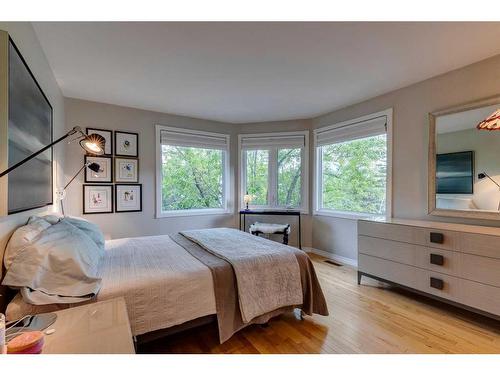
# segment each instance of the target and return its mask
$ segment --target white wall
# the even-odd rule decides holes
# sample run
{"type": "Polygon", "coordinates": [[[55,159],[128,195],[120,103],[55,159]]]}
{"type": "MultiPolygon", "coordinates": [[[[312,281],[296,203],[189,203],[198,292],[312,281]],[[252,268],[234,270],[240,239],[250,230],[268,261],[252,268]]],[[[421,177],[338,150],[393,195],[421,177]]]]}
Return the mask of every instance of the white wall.
{"type": "MultiPolygon", "coordinates": [[[[312,124],[313,129],[358,117],[390,108],[394,108],[393,123],[393,216],[401,218],[409,218],[499,226],[500,222],[480,220],[468,220],[456,218],[446,218],[427,215],[427,161],[428,139],[428,113],[495,95],[500,94],[500,55],[483,61],[372,99],[313,119],[312,124]]],[[[312,227],[312,246],[316,248],[353,259],[357,258],[357,220],[314,216],[312,227]]]]}
{"type": "MultiPolygon", "coordinates": [[[[199,228],[217,226],[237,226],[237,215],[222,215],[155,219],[154,190],[154,137],[154,124],[158,123],[173,126],[229,133],[231,137],[231,169],[235,192],[239,191],[239,183],[237,161],[237,133],[244,133],[313,129],[394,107],[393,216],[404,218],[415,218],[500,226],[495,222],[441,218],[427,215],[427,158],[428,130],[427,113],[498,94],[500,85],[500,55],[481,62],[310,120],[287,121],[283,122],[233,125],[220,123],[73,99],[64,100],[30,23],[0,23],[0,29],[10,32],[34,73],[54,108],[54,136],[62,135],[66,130],[76,125],[118,130],[136,131],[140,133],[140,181],[143,185],[143,211],[139,213],[89,215],[85,216],[100,225],[108,237],[114,238],[127,236],[170,233],[187,228],[199,228]]],[[[310,246],[345,257],[357,258],[356,220],[305,215],[303,231],[304,246],[310,246]]],[[[57,146],[54,152],[57,186],[62,186],[83,163],[83,152],[72,144],[64,153],[64,177],[60,172],[63,165],[62,148],[57,146]]],[[[2,250],[13,228],[22,223],[33,213],[41,213],[47,210],[36,210],[0,219],[0,246],[2,250]]],[[[70,188],[66,201],[67,213],[77,215],[82,213],[82,189],[83,175],[70,188]]],[[[311,143],[310,158],[310,172],[312,173],[313,151],[311,143]]],[[[311,178],[309,191],[313,191],[311,178]]]]}
{"type": "MultiPolygon", "coordinates": [[[[143,208],[141,212],[83,215],[87,219],[99,225],[107,238],[116,238],[173,233],[182,230],[224,226],[229,227],[237,227],[235,214],[225,215],[207,215],[163,218],[155,219],[155,125],[159,124],[176,127],[218,132],[231,135],[231,148],[230,159],[231,181],[235,180],[234,175],[236,166],[237,128],[233,125],[166,114],[82,100],[65,98],[66,116],[66,126],[68,130],[77,125],[83,128],[88,127],[135,132],[139,133],[139,181],[143,186],[143,208]]],[[[64,202],[66,214],[78,216],[82,216],[82,186],[84,182],[83,172],[69,188],[64,202]]],[[[84,151],[78,147],[67,148],[66,156],[65,177],[68,181],[84,163],[84,151]]],[[[234,183],[231,187],[234,192],[234,183]]]]}
{"type": "MultiPolygon", "coordinates": [[[[68,130],[77,125],[83,128],[88,127],[139,132],[140,181],[143,185],[143,211],[136,213],[122,213],[85,215],[85,218],[99,225],[108,238],[113,238],[174,233],[180,230],[226,226],[231,227],[238,227],[237,203],[239,188],[239,176],[237,146],[237,134],[244,133],[278,131],[288,131],[309,129],[309,123],[303,120],[260,124],[229,124],[191,118],[75,99],[65,98],[66,126],[68,130]],[[231,134],[230,164],[234,212],[229,215],[205,215],[155,219],[155,138],[154,124],[231,134]]],[[[82,186],[84,179],[83,172],[69,188],[64,202],[66,214],[78,216],[82,216],[82,186]]],[[[65,179],[68,180],[82,166],[84,151],[76,147],[67,147],[66,158],[65,179]]],[[[307,215],[302,218],[303,246],[311,246],[311,217],[307,215]]],[[[290,236],[290,244],[296,244],[296,225],[290,236]]],[[[273,217],[266,217],[266,221],[272,221],[273,217]]]]}

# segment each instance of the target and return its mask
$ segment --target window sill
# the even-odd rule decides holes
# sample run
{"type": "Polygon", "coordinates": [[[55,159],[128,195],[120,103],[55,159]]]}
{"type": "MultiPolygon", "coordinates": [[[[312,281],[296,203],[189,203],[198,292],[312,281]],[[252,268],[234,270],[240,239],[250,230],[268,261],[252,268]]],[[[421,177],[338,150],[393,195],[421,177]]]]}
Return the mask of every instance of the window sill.
{"type": "Polygon", "coordinates": [[[322,216],[338,218],[353,220],[358,220],[376,218],[385,218],[385,215],[379,215],[367,213],[349,212],[340,211],[326,210],[318,210],[314,211],[313,215],[318,216],[322,216]]]}
{"type": "MultiPolygon", "coordinates": [[[[249,206],[250,211],[251,210],[272,211],[299,211],[303,215],[308,215],[310,214],[309,209],[305,208],[293,208],[275,207],[271,207],[253,206],[249,206]]],[[[247,207],[241,207],[240,206],[239,211],[243,210],[247,207]]]]}
{"type": "Polygon", "coordinates": [[[229,215],[234,213],[228,209],[194,209],[192,210],[188,210],[168,211],[155,214],[157,219],[173,217],[198,216],[213,215],[229,215]]]}

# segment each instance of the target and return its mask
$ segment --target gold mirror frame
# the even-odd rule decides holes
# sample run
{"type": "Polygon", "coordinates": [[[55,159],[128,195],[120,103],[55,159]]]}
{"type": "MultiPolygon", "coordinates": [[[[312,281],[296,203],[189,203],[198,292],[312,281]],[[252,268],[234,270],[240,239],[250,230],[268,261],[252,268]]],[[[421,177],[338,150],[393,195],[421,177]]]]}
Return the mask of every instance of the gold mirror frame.
{"type": "Polygon", "coordinates": [[[500,220],[500,213],[468,210],[456,210],[436,208],[436,118],[440,116],[452,114],[474,109],[491,105],[500,104],[500,97],[499,95],[447,109],[429,113],[429,139],[428,162],[428,214],[436,216],[457,217],[475,219],[500,220]]]}

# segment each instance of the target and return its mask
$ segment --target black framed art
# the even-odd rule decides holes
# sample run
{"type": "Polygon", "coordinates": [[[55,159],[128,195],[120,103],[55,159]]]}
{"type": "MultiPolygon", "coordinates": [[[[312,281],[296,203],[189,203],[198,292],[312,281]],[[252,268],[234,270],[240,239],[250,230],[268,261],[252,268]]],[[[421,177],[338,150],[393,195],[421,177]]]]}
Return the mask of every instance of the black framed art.
{"type": "Polygon", "coordinates": [[[113,213],[113,185],[91,184],[83,184],[83,214],[94,214],[113,213]]]}
{"type": "MultiPolygon", "coordinates": [[[[53,109],[47,97],[12,39],[8,36],[8,132],[8,167],[12,166],[43,147],[53,142],[53,109]]],[[[7,207],[8,215],[53,204],[53,156],[52,147],[18,168],[9,173],[7,186],[7,207]]]]}
{"type": "Polygon", "coordinates": [[[119,131],[115,131],[114,134],[115,144],[114,142],[115,150],[115,155],[117,156],[138,157],[139,151],[139,145],[138,147],[139,139],[139,135],[138,133],[119,131]]]}
{"type": "Polygon", "coordinates": [[[100,135],[105,139],[104,154],[105,155],[112,156],[113,154],[113,131],[104,129],[92,128],[87,127],[89,128],[86,128],[86,134],[89,135],[94,133],[100,135]]]}
{"type": "Polygon", "coordinates": [[[114,181],[122,183],[139,183],[139,160],[134,158],[129,158],[115,157],[114,160],[115,161],[114,165],[115,177],[114,181]]]}
{"type": "Polygon", "coordinates": [[[100,156],[84,155],[84,163],[94,163],[98,164],[100,168],[98,172],[93,171],[88,168],[85,168],[85,183],[109,183],[113,182],[113,166],[112,157],[108,156],[100,156]]]}
{"type": "Polygon", "coordinates": [[[142,184],[115,184],[115,212],[138,212],[142,211],[142,184]]]}

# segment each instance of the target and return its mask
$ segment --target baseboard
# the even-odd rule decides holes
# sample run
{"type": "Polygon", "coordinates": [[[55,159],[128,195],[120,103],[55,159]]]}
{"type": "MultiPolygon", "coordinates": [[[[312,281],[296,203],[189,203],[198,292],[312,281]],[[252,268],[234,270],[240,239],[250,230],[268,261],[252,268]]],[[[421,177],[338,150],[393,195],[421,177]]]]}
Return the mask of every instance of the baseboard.
{"type": "Polygon", "coordinates": [[[307,252],[310,252],[319,255],[337,262],[355,267],[357,267],[357,261],[358,260],[345,257],[335,254],[322,250],[317,249],[310,247],[306,247],[302,248],[307,252]]]}

